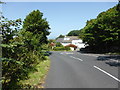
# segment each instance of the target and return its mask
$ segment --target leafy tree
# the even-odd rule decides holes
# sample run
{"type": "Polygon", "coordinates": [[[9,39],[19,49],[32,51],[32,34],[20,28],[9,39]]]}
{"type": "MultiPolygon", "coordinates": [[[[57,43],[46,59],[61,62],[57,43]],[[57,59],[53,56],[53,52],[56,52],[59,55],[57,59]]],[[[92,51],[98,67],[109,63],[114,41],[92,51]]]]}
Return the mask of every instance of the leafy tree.
{"type": "Polygon", "coordinates": [[[77,36],[82,39],[83,39],[84,34],[84,30],[82,29],[80,30],[73,30],[68,33],[67,36],[77,36]]]}
{"type": "Polygon", "coordinates": [[[41,34],[42,34],[42,39],[39,41],[42,43],[47,43],[47,35],[51,34],[50,33],[48,30],[50,29],[48,22],[47,23],[46,18],[43,18],[43,12],[42,14],[39,10],[35,10],[33,11],[27,16],[26,17],[23,23],[23,28],[27,31],[29,31],[33,33],[34,34],[38,34],[36,33],[41,34]]]}
{"type": "Polygon", "coordinates": [[[79,36],[80,32],[80,30],[74,30],[70,31],[67,35],[68,36],[79,36]]]}
{"type": "Polygon", "coordinates": [[[59,42],[57,42],[56,45],[56,47],[63,47],[63,45],[59,42]]]}
{"type": "Polygon", "coordinates": [[[60,38],[64,38],[66,36],[62,35],[59,35],[56,39],[60,38]]]}
{"type": "Polygon", "coordinates": [[[81,39],[83,39],[84,35],[84,29],[81,29],[78,37],[81,39]]]}
{"type": "Polygon", "coordinates": [[[117,9],[117,6],[116,6],[112,8],[111,8],[105,12],[100,13],[97,17],[96,19],[92,19],[89,21],[87,21],[86,25],[83,30],[84,30],[84,34],[83,41],[87,44],[93,49],[98,52],[107,52],[111,51],[112,52],[118,51],[120,50],[119,48],[120,36],[119,32],[120,34],[120,24],[119,26],[120,20],[120,13],[117,9]]]}
{"type": "MultiPolygon", "coordinates": [[[[48,25],[47,21],[43,21],[45,20],[43,18],[41,21],[45,22],[40,25],[42,28],[43,29],[38,28],[39,26],[34,23],[33,19],[34,18],[31,18],[32,20],[30,20],[30,17],[29,18],[30,21],[32,21],[32,23],[29,22],[29,25],[27,21],[26,21],[28,18],[27,16],[23,24],[24,28],[20,29],[22,22],[20,19],[14,20],[8,20],[3,17],[1,24],[0,22],[2,32],[2,36],[3,40],[1,45],[0,46],[2,46],[2,54],[3,52],[2,59],[2,76],[3,80],[2,81],[3,89],[12,89],[19,88],[21,87],[20,82],[22,80],[28,79],[29,78],[29,74],[30,72],[34,72],[36,70],[36,66],[40,61],[45,59],[42,51],[44,47],[43,46],[47,41],[47,37],[46,37],[48,34],[49,33],[48,30],[47,31],[49,25],[48,25]],[[27,24],[29,26],[24,26],[27,24]],[[28,28],[31,27],[30,29],[28,28]],[[34,29],[31,29],[32,28],[34,29]]],[[[34,19],[40,17],[36,17],[39,16],[38,13],[34,13],[33,16],[36,16],[34,19]]],[[[40,19],[37,21],[39,22],[40,19]]],[[[37,12],[39,12],[38,10],[37,12]]]]}
{"type": "Polygon", "coordinates": [[[17,85],[17,83],[21,77],[21,76],[19,75],[23,73],[19,73],[21,72],[21,69],[20,69],[22,65],[22,63],[18,57],[19,55],[20,49],[18,47],[20,44],[20,42],[12,43],[11,42],[14,38],[15,40],[15,36],[18,36],[17,33],[20,28],[21,22],[21,20],[20,19],[16,20],[8,20],[3,17],[2,18],[2,22],[0,23],[2,32],[2,38],[3,38],[1,46],[2,48],[2,56],[1,61],[2,59],[2,76],[3,80],[2,81],[2,85],[3,89],[12,88],[17,85]],[[17,74],[18,72],[19,74],[17,74]]]}
{"type": "Polygon", "coordinates": [[[55,41],[56,40],[52,39],[47,40],[49,41],[50,44],[52,42],[55,43],[55,41]]]}

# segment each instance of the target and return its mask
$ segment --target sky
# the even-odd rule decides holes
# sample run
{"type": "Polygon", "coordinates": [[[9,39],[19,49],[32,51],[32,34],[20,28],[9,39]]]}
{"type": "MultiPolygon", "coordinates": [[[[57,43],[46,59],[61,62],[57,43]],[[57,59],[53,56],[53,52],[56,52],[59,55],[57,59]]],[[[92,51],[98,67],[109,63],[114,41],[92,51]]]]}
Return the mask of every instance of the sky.
{"type": "Polygon", "coordinates": [[[65,35],[72,30],[79,30],[83,28],[86,24],[86,21],[92,19],[96,18],[98,14],[109,9],[110,8],[114,7],[118,2],[7,2],[7,3],[2,5],[2,11],[4,16],[10,20],[14,20],[20,18],[23,20],[24,20],[27,15],[34,10],[41,10],[39,11],[43,13],[43,18],[46,18],[49,23],[51,29],[50,30],[51,34],[47,37],[50,39],[53,39],[60,35],[60,34],[65,35]]]}

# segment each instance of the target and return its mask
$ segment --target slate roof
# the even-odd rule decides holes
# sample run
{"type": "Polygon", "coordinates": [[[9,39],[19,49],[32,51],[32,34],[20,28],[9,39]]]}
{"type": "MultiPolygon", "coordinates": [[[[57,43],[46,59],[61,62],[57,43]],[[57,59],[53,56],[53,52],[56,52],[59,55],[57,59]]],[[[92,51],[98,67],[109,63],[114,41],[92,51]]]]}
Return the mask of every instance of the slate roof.
{"type": "Polygon", "coordinates": [[[59,38],[55,41],[57,42],[61,42],[60,43],[65,39],[63,38],[59,38]]]}
{"type": "Polygon", "coordinates": [[[64,43],[71,43],[73,39],[74,40],[78,40],[80,39],[76,36],[67,36],[63,38],[59,38],[55,41],[57,42],[64,43]],[[69,38],[69,40],[64,40],[64,38],[69,38]]]}

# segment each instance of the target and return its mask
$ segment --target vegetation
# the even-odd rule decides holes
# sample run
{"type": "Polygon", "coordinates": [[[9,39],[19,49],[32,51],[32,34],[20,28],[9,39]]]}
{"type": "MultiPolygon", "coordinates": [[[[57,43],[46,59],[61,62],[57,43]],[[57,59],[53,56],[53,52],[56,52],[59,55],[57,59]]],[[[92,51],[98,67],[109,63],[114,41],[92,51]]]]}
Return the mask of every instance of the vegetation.
{"type": "MultiPolygon", "coordinates": [[[[22,88],[22,86],[24,86],[22,81],[25,81],[25,85],[27,83],[32,85],[30,77],[32,77],[33,78],[32,80],[36,79],[34,77],[33,79],[34,76],[33,72],[37,73],[37,76],[41,78],[46,72],[43,72],[47,69],[43,66],[45,65],[47,67],[45,63],[43,62],[47,63],[45,55],[45,51],[47,51],[49,47],[47,42],[54,42],[54,40],[48,41],[46,36],[50,34],[49,30],[50,28],[48,23],[44,17],[43,19],[43,13],[42,13],[38,10],[34,10],[28,15],[22,23],[21,19],[13,20],[9,20],[2,16],[1,18],[0,27],[2,35],[2,44],[0,44],[2,48],[2,57],[0,57],[2,62],[2,85],[3,89],[13,89],[22,88]]],[[[86,25],[83,29],[79,30],[74,30],[68,33],[68,36],[78,36],[83,39],[84,42],[88,45],[89,45],[88,49],[93,51],[96,52],[120,52],[120,46],[119,48],[120,40],[120,4],[119,4],[112,8],[111,8],[105,12],[103,12],[98,15],[96,19],[92,19],[88,21],[87,21],[86,25]]],[[[57,51],[60,50],[70,50],[70,48],[68,47],[63,47],[60,43],[56,43],[56,48],[55,46],[53,50],[57,51]]],[[[65,36],[61,35],[60,34],[59,38],[63,38],[65,36]]],[[[37,80],[38,81],[35,80],[36,85],[37,85],[39,81],[37,80]]]]}
{"type": "Polygon", "coordinates": [[[61,43],[57,42],[56,45],[57,46],[52,49],[55,51],[69,51],[70,49],[70,47],[64,47],[61,43]]]}
{"type": "Polygon", "coordinates": [[[46,76],[49,69],[50,61],[47,57],[47,60],[43,60],[45,61],[39,63],[36,67],[36,71],[34,73],[30,73],[29,76],[30,78],[26,80],[20,82],[25,86],[23,87],[25,87],[29,89],[32,88],[45,88],[43,86],[45,79],[46,76]]]}
{"type": "Polygon", "coordinates": [[[82,32],[79,30],[74,30],[70,31],[67,35],[68,36],[80,36],[78,35],[82,32]]]}
{"type": "Polygon", "coordinates": [[[66,36],[62,35],[59,35],[56,39],[60,38],[64,38],[66,36]]]}
{"type": "Polygon", "coordinates": [[[1,18],[2,22],[0,22],[2,33],[2,38],[3,38],[1,46],[2,46],[2,84],[3,89],[7,89],[23,88],[20,86],[22,86],[20,82],[21,80],[25,80],[29,78],[29,74],[35,71],[37,66],[41,61],[45,60],[45,55],[44,57],[43,50],[44,46],[47,42],[47,37],[45,36],[49,35],[49,33],[48,29],[50,29],[49,26],[48,21],[47,23],[46,19],[42,18],[43,14],[38,10],[34,11],[29,14],[25,19],[23,23],[23,27],[20,25],[22,25],[22,21],[20,19],[14,20],[8,20],[3,17],[1,18]],[[20,28],[21,27],[23,28],[20,28]]]}
{"type": "Polygon", "coordinates": [[[119,26],[120,20],[120,6],[119,4],[117,5],[112,8],[111,8],[105,12],[100,13],[97,17],[96,19],[92,19],[88,21],[87,20],[86,26],[81,30],[84,32],[83,41],[90,46],[88,47],[86,47],[90,50],[94,52],[102,52],[100,53],[107,52],[120,52],[120,46],[119,48],[120,40],[120,24],[119,26]]]}
{"type": "Polygon", "coordinates": [[[57,51],[69,51],[71,49],[68,47],[56,47],[52,50],[57,51]]]}

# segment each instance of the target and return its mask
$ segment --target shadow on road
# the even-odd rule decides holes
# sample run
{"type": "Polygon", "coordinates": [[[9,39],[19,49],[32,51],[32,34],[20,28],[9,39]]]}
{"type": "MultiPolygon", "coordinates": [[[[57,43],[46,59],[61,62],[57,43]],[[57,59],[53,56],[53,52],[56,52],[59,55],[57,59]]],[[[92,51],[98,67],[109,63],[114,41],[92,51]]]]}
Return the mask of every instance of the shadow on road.
{"type": "Polygon", "coordinates": [[[99,61],[103,61],[107,64],[111,66],[120,67],[120,55],[104,55],[103,52],[99,53],[101,52],[97,53],[99,52],[95,52],[95,50],[92,50],[88,47],[84,48],[81,48],[79,52],[78,50],[77,52],[87,54],[100,54],[100,56],[98,56],[96,60],[99,61]],[[103,55],[102,56],[102,54],[103,54],[103,55]]]}
{"type": "Polygon", "coordinates": [[[98,56],[97,59],[99,61],[105,61],[105,63],[111,66],[116,66],[116,67],[120,66],[120,55],[106,55],[104,56],[98,56]]]}

